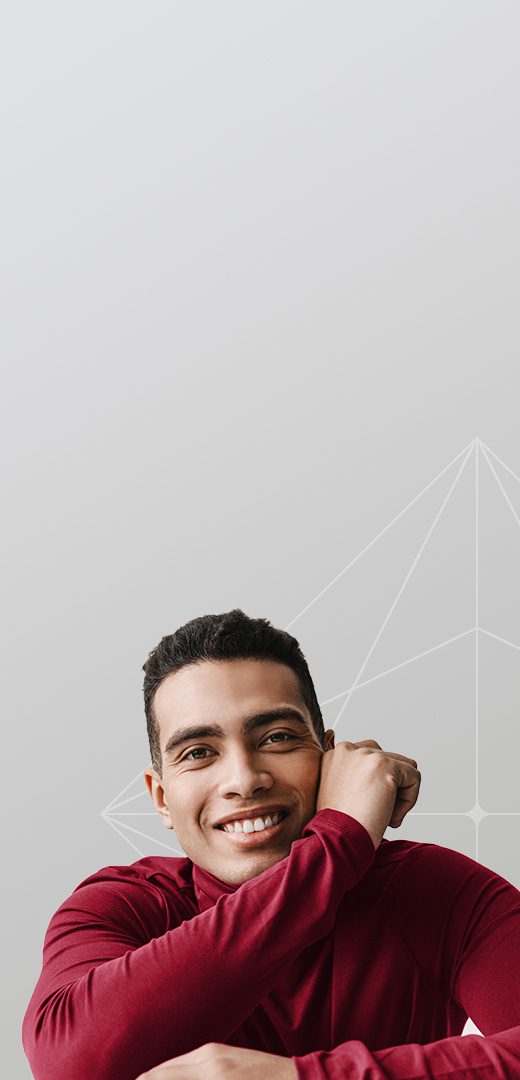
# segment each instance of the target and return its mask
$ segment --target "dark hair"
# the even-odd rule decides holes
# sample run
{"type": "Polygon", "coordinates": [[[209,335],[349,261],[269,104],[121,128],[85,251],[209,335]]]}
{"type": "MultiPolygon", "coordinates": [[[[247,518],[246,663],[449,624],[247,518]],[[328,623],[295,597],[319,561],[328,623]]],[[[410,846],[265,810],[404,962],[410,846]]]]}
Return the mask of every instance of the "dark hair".
{"type": "Polygon", "coordinates": [[[192,619],[170,635],[166,635],[150,653],[144,665],[144,701],[150,750],[153,767],[162,778],[162,760],[159,727],[153,708],[155,694],[162,680],[168,675],[186,666],[212,660],[217,661],[245,658],[274,660],[289,666],[297,676],[303,701],[309,710],[315,732],[324,749],[325,735],[322,715],[308,666],[297,640],[285,631],[276,628],[265,618],[252,619],[237,607],[228,613],[210,614],[192,619]]]}

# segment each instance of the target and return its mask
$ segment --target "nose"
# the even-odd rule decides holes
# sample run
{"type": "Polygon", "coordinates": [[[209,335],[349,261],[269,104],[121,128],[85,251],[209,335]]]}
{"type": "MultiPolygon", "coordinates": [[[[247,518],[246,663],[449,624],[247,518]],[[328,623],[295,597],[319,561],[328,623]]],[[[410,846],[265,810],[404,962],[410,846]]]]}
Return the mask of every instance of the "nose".
{"type": "Polygon", "coordinates": [[[267,791],[272,787],[274,782],[271,773],[265,769],[265,758],[263,764],[246,750],[242,748],[234,751],[229,749],[222,764],[222,774],[219,786],[219,793],[221,797],[239,796],[244,799],[253,797],[257,792],[267,791]]]}

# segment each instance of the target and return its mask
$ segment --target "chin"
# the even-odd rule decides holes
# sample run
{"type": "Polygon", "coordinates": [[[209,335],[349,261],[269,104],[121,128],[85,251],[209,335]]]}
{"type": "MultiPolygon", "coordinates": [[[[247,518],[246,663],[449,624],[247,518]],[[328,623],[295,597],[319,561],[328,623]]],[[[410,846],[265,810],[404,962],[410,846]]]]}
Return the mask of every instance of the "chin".
{"type": "Polygon", "coordinates": [[[233,884],[240,885],[258,876],[275,864],[276,859],[271,859],[271,861],[253,868],[243,868],[240,870],[237,869],[233,876],[229,875],[225,878],[221,879],[233,884]]]}

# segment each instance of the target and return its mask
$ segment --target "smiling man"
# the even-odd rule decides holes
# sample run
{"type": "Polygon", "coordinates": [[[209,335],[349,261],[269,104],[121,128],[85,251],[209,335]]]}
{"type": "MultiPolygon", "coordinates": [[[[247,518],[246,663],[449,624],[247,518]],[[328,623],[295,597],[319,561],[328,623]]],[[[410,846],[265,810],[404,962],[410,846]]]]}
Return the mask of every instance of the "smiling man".
{"type": "Polygon", "coordinates": [[[144,694],[151,761],[143,776],[164,827],[173,830],[187,857],[145,857],[128,866],[105,867],[82,882],[52,917],[45,939],[42,971],[23,1020],[24,1047],[37,1080],[218,1080],[239,1077],[249,1080],[398,1080],[520,1080],[520,894],[508,881],[465,856],[437,845],[383,839],[387,826],[398,827],[417,799],[421,777],[414,759],[384,750],[374,741],[334,743],[333,730],[325,731],[311,676],[296,639],[262,619],[251,619],[237,609],[193,620],[161,640],[145,664],[144,694]],[[468,1015],[486,1036],[460,1036],[468,1015]]]}
{"type": "MultiPolygon", "coordinates": [[[[145,769],[145,779],[165,827],[173,829],[182,846],[194,862],[228,883],[241,884],[286,857],[315,811],[318,780],[323,749],[294,670],[278,661],[237,658],[221,662],[207,662],[188,666],[163,678],[154,695],[152,716],[159,727],[164,747],[154,769],[145,769]]],[[[326,745],[333,745],[333,731],[328,731],[326,745]]]]}

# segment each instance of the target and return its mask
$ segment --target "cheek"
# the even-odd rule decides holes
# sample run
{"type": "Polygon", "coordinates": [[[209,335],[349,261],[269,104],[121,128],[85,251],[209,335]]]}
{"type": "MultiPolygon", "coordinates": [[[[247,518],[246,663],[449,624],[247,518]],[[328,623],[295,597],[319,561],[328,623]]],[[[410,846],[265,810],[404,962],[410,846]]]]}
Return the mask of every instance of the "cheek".
{"type": "Polygon", "coordinates": [[[288,767],[287,780],[300,790],[301,794],[307,797],[309,800],[315,796],[319,778],[320,770],[321,755],[312,752],[307,755],[302,754],[297,763],[294,758],[288,767]]]}
{"type": "Polygon", "coordinates": [[[180,837],[192,831],[197,826],[203,810],[203,801],[194,789],[194,785],[185,785],[176,781],[175,788],[175,795],[171,789],[167,794],[167,800],[173,829],[180,837]]]}

